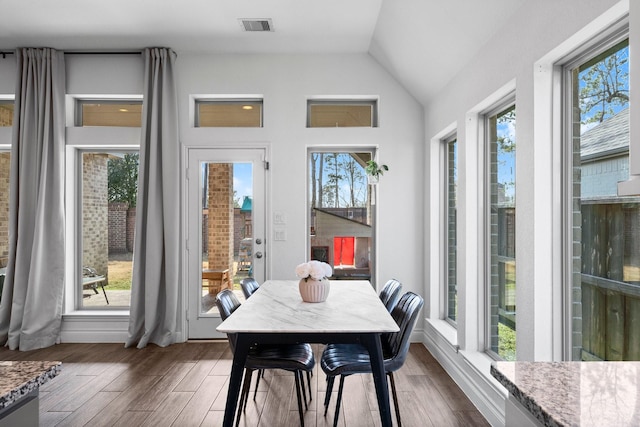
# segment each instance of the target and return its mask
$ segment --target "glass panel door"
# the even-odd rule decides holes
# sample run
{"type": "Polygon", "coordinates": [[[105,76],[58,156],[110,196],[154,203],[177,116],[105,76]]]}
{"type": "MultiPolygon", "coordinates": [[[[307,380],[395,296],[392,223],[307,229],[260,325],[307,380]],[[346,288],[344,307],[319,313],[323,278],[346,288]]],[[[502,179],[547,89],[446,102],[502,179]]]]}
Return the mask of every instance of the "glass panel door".
{"type": "Polygon", "coordinates": [[[239,299],[243,299],[239,284],[243,278],[253,277],[261,284],[264,280],[265,263],[264,224],[264,150],[193,149],[189,151],[188,189],[189,269],[189,338],[212,338],[222,336],[214,330],[220,321],[215,301],[216,294],[225,289],[232,289],[239,299]]]}

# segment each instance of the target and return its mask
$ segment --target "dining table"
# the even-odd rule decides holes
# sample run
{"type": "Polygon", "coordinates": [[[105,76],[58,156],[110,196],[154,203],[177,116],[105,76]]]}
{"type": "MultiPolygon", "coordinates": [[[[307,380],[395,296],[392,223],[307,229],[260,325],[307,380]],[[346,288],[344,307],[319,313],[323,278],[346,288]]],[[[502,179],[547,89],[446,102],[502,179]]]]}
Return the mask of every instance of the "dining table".
{"type": "Polygon", "coordinates": [[[224,417],[223,426],[229,427],[233,426],[246,359],[251,346],[264,344],[319,343],[355,343],[364,346],[369,352],[381,422],[384,427],[392,425],[388,389],[381,345],[381,334],[396,332],[400,329],[383,304],[370,282],[365,280],[331,281],[329,295],[324,302],[305,302],[301,299],[297,280],[267,280],[230,316],[217,327],[218,332],[237,335],[237,341],[234,353],[224,417]]]}

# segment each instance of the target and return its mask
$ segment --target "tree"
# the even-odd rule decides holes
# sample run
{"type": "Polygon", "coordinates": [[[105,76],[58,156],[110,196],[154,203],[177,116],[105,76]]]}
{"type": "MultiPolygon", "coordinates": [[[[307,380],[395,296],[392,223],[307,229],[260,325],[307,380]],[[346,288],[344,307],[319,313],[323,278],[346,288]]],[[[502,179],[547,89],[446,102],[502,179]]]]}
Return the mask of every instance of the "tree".
{"type": "Polygon", "coordinates": [[[625,41],[579,68],[580,87],[579,94],[579,103],[581,114],[581,124],[586,125],[593,123],[601,123],[614,115],[619,111],[627,107],[629,100],[629,79],[628,58],[629,52],[628,41],[625,41]]]}
{"type": "Polygon", "coordinates": [[[351,155],[347,155],[346,160],[342,163],[349,192],[349,200],[345,203],[350,207],[362,206],[365,202],[357,196],[359,196],[363,187],[362,183],[363,183],[365,177],[363,173],[363,168],[355,160],[351,155]]]}
{"type": "Polygon", "coordinates": [[[327,169],[329,169],[328,178],[328,182],[325,187],[325,191],[333,193],[332,196],[334,207],[339,207],[339,201],[340,189],[339,185],[341,180],[343,179],[343,175],[341,173],[343,165],[339,157],[338,153],[331,153],[326,156],[327,169]]]}
{"type": "Polygon", "coordinates": [[[108,194],[109,202],[122,202],[127,203],[129,207],[135,207],[137,198],[137,187],[138,177],[139,157],[139,153],[130,153],[118,158],[110,158],[107,165],[108,171],[108,194]]]}

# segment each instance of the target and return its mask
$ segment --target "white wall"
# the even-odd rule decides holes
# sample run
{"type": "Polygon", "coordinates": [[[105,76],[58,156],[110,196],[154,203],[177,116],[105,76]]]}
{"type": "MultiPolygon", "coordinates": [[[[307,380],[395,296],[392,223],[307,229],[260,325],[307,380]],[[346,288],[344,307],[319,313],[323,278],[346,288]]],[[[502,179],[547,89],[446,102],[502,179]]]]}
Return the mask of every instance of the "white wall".
{"type": "MultiPolygon", "coordinates": [[[[306,240],[308,233],[306,202],[307,147],[337,145],[379,147],[379,160],[391,168],[378,185],[378,275],[382,284],[392,276],[403,282],[406,289],[423,294],[422,264],[424,259],[421,238],[424,232],[422,223],[423,141],[424,129],[423,108],[380,65],[367,54],[315,55],[214,55],[182,54],[178,52],[175,72],[178,92],[181,143],[185,146],[212,146],[239,143],[267,143],[270,147],[270,193],[268,221],[275,210],[286,214],[287,241],[272,242],[272,254],[266,254],[271,263],[270,278],[294,278],[294,266],[307,259],[308,250],[306,240]],[[193,128],[190,116],[190,94],[259,94],[264,96],[264,127],[259,129],[193,128]],[[306,98],[314,95],[370,95],[379,97],[379,128],[306,129],[306,98]]],[[[67,73],[67,93],[76,95],[105,94],[142,94],[143,61],[138,55],[66,55],[67,73]]],[[[8,65],[16,61],[9,58],[0,62],[0,93],[13,93],[15,69],[8,65]]],[[[80,327],[74,322],[74,332],[80,327]]]]}
{"type": "MultiPolygon", "coordinates": [[[[561,294],[548,267],[557,261],[549,259],[558,253],[554,241],[549,235],[555,224],[550,224],[546,211],[555,199],[551,185],[552,158],[545,150],[550,151],[550,134],[541,133],[534,116],[534,100],[541,95],[539,86],[535,88],[536,62],[594,21],[601,20],[603,14],[609,17],[627,8],[629,1],[605,0],[547,0],[525,3],[506,26],[500,29],[488,43],[425,108],[426,163],[433,167],[439,167],[433,138],[441,136],[442,131],[456,124],[459,146],[458,222],[465,225],[458,235],[459,267],[458,298],[460,320],[456,331],[445,331],[437,325],[437,313],[429,313],[432,320],[425,327],[425,342],[490,420],[497,423],[504,422],[504,402],[487,402],[502,393],[489,376],[489,361],[472,353],[481,353],[483,346],[478,328],[484,303],[481,287],[483,271],[475,262],[482,242],[476,241],[481,232],[477,218],[482,214],[477,176],[478,160],[478,135],[466,133],[472,116],[484,107],[483,103],[505,87],[515,85],[517,120],[517,216],[516,231],[517,263],[517,360],[557,360],[562,357],[561,319],[557,317],[560,304],[556,295],[561,294]],[[607,12],[614,6],[615,13],[607,12]]],[[[429,203],[425,223],[434,224],[440,208],[437,193],[437,183],[430,182],[426,190],[426,199],[429,203]]],[[[438,277],[438,263],[432,263],[426,267],[425,277],[438,277]]],[[[425,243],[438,238],[437,228],[433,226],[425,232],[425,243]]],[[[430,259],[439,246],[426,243],[425,258],[430,259]]],[[[427,291],[430,295],[439,295],[438,283],[432,280],[427,291]]]]}
{"type": "Polygon", "coordinates": [[[308,250],[306,240],[308,234],[306,205],[307,147],[336,145],[367,146],[379,147],[379,159],[391,168],[378,185],[378,219],[379,229],[378,276],[383,283],[389,278],[396,277],[406,284],[406,289],[422,292],[422,246],[419,241],[423,231],[420,207],[422,203],[423,114],[421,106],[367,54],[339,55],[238,55],[206,56],[178,54],[177,69],[182,143],[186,145],[208,144],[212,146],[237,142],[267,142],[270,146],[270,173],[271,194],[269,218],[275,210],[286,214],[287,241],[272,241],[271,278],[293,277],[294,266],[307,258],[308,250]],[[190,94],[259,94],[264,96],[264,127],[260,129],[217,129],[193,128],[190,124],[188,104],[190,94]],[[379,95],[379,128],[338,128],[306,129],[306,98],[318,95],[379,95]]]}

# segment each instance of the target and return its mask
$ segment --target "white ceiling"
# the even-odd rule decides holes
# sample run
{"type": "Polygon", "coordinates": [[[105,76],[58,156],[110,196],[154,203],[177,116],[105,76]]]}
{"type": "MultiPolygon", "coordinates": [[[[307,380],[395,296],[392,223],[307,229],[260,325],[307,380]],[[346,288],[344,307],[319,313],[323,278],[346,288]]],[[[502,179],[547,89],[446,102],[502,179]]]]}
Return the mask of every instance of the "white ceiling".
{"type": "Polygon", "coordinates": [[[44,46],[67,50],[117,50],[138,49],[149,46],[168,46],[179,52],[238,53],[330,53],[369,52],[419,100],[425,102],[443,86],[477,51],[525,0],[188,0],[184,1],[160,0],[0,0],[2,23],[0,27],[0,51],[25,46],[44,46]],[[238,18],[272,18],[274,33],[244,32],[238,18]]]}

